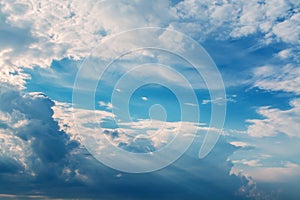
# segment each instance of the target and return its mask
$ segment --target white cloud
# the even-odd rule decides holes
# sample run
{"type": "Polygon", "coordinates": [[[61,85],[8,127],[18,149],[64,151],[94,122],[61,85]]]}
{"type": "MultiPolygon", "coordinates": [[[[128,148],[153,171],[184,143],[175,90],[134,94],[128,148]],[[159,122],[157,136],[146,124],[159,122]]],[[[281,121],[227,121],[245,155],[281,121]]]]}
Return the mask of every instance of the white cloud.
{"type": "Polygon", "coordinates": [[[233,141],[229,143],[232,145],[238,147],[242,147],[243,148],[248,146],[248,144],[244,142],[238,141],[233,141]]]}
{"type": "Polygon", "coordinates": [[[257,87],[261,89],[275,91],[282,91],[291,92],[296,94],[300,94],[300,66],[294,66],[290,64],[288,64],[283,67],[275,66],[267,66],[259,67],[254,70],[254,87],[257,87]]]}
{"type": "MultiPolygon", "coordinates": [[[[43,1],[35,0],[33,1],[1,1],[1,12],[5,18],[0,22],[5,21],[14,28],[8,30],[13,34],[6,34],[5,37],[8,42],[18,40],[22,36],[25,42],[24,44],[20,42],[12,47],[1,46],[5,47],[0,51],[1,69],[7,65],[9,72],[14,72],[16,67],[30,67],[34,66],[45,67],[49,67],[53,59],[59,60],[66,57],[75,59],[79,59],[88,56],[92,49],[106,37],[125,30],[147,26],[164,26],[172,16],[169,13],[169,1],[159,1],[159,3],[143,1],[139,2],[117,1],[94,1],[90,0],[85,2],[77,1],[68,2],[66,1],[43,1]],[[21,35],[13,40],[8,40],[10,36],[21,35]],[[29,30],[31,34],[24,34],[29,30]],[[23,34],[18,34],[23,31],[23,34]]],[[[7,25],[1,23],[0,33],[3,28],[8,27],[7,25]]],[[[2,76],[6,82],[9,80],[2,76]]],[[[23,79],[21,76],[19,82],[23,79]]],[[[10,81],[11,84],[16,81],[10,81]]],[[[22,81],[20,84],[25,85],[22,81]]]]}
{"type": "Polygon", "coordinates": [[[298,1],[289,2],[282,0],[269,0],[263,3],[255,1],[241,1],[243,0],[229,2],[225,1],[222,2],[185,0],[179,3],[175,8],[178,17],[180,22],[173,23],[174,27],[179,28],[191,34],[200,35],[195,33],[195,30],[202,30],[202,33],[200,37],[205,38],[210,35],[219,35],[219,38],[238,37],[247,36],[259,32],[263,32],[267,43],[272,41],[275,37],[275,40],[281,40],[290,43],[295,43],[299,44],[299,22],[298,18],[299,12],[298,8],[300,4],[298,1]],[[285,19],[280,23],[278,19],[285,19]],[[295,27],[295,29],[291,29],[291,27],[295,27]],[[189,19],[189,22],[184,21],[189,19]]]}
{"type": "Polygon", "coordinates": [[[195,107],[198,105],[196,104],[187,102],[185,103],[183,104],[185,105],[195,107]]]}
{"type": "Polygon", "coordinates": [[[168,122],[157,120],[143,119],[133,122],[116,122],[119,128],[103,128],[101,124],[107,120],[115,121],[114,114],[110,112],[98,110],[91,110],[72,108],[71,104],[62,103],[56,101],[54,108],[53,106],[54,113],[53,117],[58,121],[61,128],[72,136],[71,138],[83,141],[92,137],[101,152],[101,146],[105,145],[103,138],[107,136],[107,134],[100,134],[98,133],[107,131],[118,136],[116,137],[110,138],[111,142],[118,146],[121,143],[129,144],[140,138],[146,139],[152,143],[154,147],[158,149],[163,147],[174,139],[174,137],[182,137],[182,139],[192,137],[198,134],[205,134],[206,132],[213,133],[219,133],[224,131],[213,127],[207,127],[202,124],[198,124],[191,122],[186,122],[182,121],[176,122],[168,122]],[[74,116],[76,117],[74,122],[74,116]]]}
{"type": "MultiPolygon", "coordinates": [[[[87,132],[92,130],[96,134],[100,131],[99,126],[100,123],[103,122],[102,120],[115,118],[114,117],[114,116],[111,112],[98,110],[90,110],[75,108],[73,108],[71,104],[55,101],[55,106],[52,108],[54,112],[53,117],[53,118],[58,121],[60,128],[71,135],[73,139],[80,139],[80,136],[78,130],[80,130],[80,132],[87,132]],[[89,124],[94,125],[92,126],[85,126],[89,124]]],[[[107,105],[106,103],[103,104],[107,105]]]]}
{"type": "Polygon", "coordinates": [[[290,57],[292,52],[292,49],[285,49],[281,51],[278,53],[278,56],[283,59],[286,59],[290,57]]]}
{"type": "Polygon", "coordinates": [[[144,96],[140,98],[144,101],[148,101],[148,98],[144,96]]]}
{"type": "Polygon", "coordinates": [[[104,107],[111,110],[112,108],[113,107],[111,102],[105,103],[104,101],[100,101],[98,102],[100,107],[104,107]]]}
{"type": "Polygon", "coordinates": [[[207,127],[200,127],[196,124],[191,122],[167,122],[156,120],[139,120],[138,122],[124,123],[119,123],[120,126],[125,128],[121,128],[122,132],[128,133],[131,137],[138,137],[142,135],[154,143],[154,147],[159,148],[172,141],[176,137],[188,137],[193,136],[193,132],[196,130],[201,130],[205,131],[212,130],[207,127]]]}
{"type": "Polygon", "coordinates": [[[196,124],[188,122],[165,122],[157,120],[140,120],[136,122],[118,123],[119,128],[115,129],[107,128],[103,128],[99,125],[106,120],[114,120],[114,115],[110,112],[97,110],[93,111],[93,110],[78,109],[72,108],[70,104],[55,102],[56,105],[53,107],[54,113],[53,117],[59,122],[61,128],[68,133],[74,138],[81,139],[94,138],[95,141],[99,142],[98,146],[105,145],[102,138],[107,136],[104,134],[99,134],[99,132],[110,131],[116,131],[119,137],[113,138],[112,142],[116,145],[120,143],[129,143],[140,137],[146,138],[153,143],[156,148],[160,148],[169,142],[175,137],[179,130],[182,137],[188,136],[192,130],[201,130],[208,131],[208,128],[204,127],[198,127],[196,124]],[[74,121],[73,115],[77,119],[74,121]]]}
{"type": "Polygon", "coordinates": [[[233,160],[232,162],[235,164],[239,164],[246,165],[252,167],[258,167],[263,165],[259,163],[261,161],[259,160],[249,160],[243,159],[241,160],[233,160]]]}
{"type": "MultiPolygon", "coordinates": [[[[4,64],[2,60],[0,59],[0,83],[4,86],[5,84],[9,85],[13,85],[17,88],[22,89],[26,88],[25,87],[26,80],[30,79],[29,75],[23,72],[22,68],[20,67],[10,66],[10,67],[4,64]]],[[[0,57],[1,58],[1,54],[0,57]]]]}
{"type": "MultiPolygon", "coordinates": [[[[169,1],[100,1],[96,3],[92,0],[82,2],[77,0],[72,2],[62,1],[18,1],[13,2],[4,0],[1,4],[1,10],[6,24],[2,23],[0,31],[9,32],[5,37],[7,41],[0,41],[5,43],[0,53],[1,69],[6,66],[4,82],[16,83],[18,85],[24,85],[24,79],[29,78],[20,76],[17,81],[12,79],[11,74],[8,78],[7,71],[11,72],[16,71],[16,67],[31,67],[36,65],[42,67],[48,67],[54,59],[58,60],[68,57],[79,59],[87,56],[93,48],[107,37],[128,29],[144,27],[166,27],[188,33],[196,38],[204,39],[210,36],[218,38],[239,37],[246,36],[260,31],[264,33],[267,40],[281,40],[285,42],[299,44],[300,27],[299,22],[299,9],[300,3],[296,1],[270,0],[263,3],[252,1],[219,2],[186,0],[172,6],[169,1]],[[12,40],[7,39],[15,34],[16,38],[12,40]],[[23,40],[17,43],[13,42],[21,38],[23,40]]],[[[123,46],[130,45],[123,42],[117,44],[115,50],[120,50],[123,46]]],[[[162,42],[170,42],[166,40],[181,40],[181,38],[165,38],[162,42]]]]}
{"type": "Polygon", "coordinates": [[[206,99],[202,100],[202,103],[203,105],[213,103],[211,104],[223,105],[229,102],[235,103],[237,101],[235,100],[236,96],[234,95],[232,95],[232,96],[225,99],[223,98],[218,98],[211,100],[210,99],[206,99]]]}
{"type": "MultiPolygon", "coordinates": [[[[296,177],[300,176],[300,166],[297,164],[289,162],[286,162],[284,166],[282,167],[269,167],[251,166],[251,164],[249,169],[248,167],[246,171],[241,172],[246,175],[251,177],[258,182],[277,183],[288,183],[296,177]]],[[[241,171],[234,167],[232,168],[231,173],[237,174],[241,171]]]]}
{"type": "Polygon", "coordinates": [[[293,16],[286,20],[275,25],[274,24],[273,30],[272,28],[274,34],[279,38],[285,42],[290,43],[299,43],[300,33],[300,13],[296,13],[298,14],[294,14],[293,16]]]}
{"type": "Polygon", "coordinates": [[[77,1],[70,2],[64,1],[42,1],[36,0],[31,2],[21,1],[19,2],[1,1],[1,11],[7,18],[8,23],[19,28],[30,29],[32,36],[36,41],[32,43],[27,50],[20,55],[12,54],[16,57],[23,58],[21,65],[26,66],[37,65],[41,67],[45,67],[49,65],[53,59],[59,59],[72,56],[78,58],[85,56],[89,53],[91,49],[107,35],[120,32],[128,29],[137,28],[145,26],[161,26],[166,23],[171,16],[170,14],[168,1],[160,1],[159,3],[142,1],[142,2],[115,1],[111,2],[101,1],[96,2],[91,0],[83,2],[77,1]],[[119,8],[123,8],[118,12],[114,11],[119,8]],[[20,8],[23,12],[17,12],[20,8]]]}
{"type": "Polygon", "coordinates": [[[276,108],[264,107],[259,108],[257,112],[265,119],[250,119],[246,121],[252,124],[248,128],[248,132],[251,136],[256,137],[273,136],[278,134],[283,133],[291,137],[300,137],[298,126],[300,122],[300,99],[298,98],[291,101],[290,104],[292,108],[285,110],[281,110],[276,108]]]}

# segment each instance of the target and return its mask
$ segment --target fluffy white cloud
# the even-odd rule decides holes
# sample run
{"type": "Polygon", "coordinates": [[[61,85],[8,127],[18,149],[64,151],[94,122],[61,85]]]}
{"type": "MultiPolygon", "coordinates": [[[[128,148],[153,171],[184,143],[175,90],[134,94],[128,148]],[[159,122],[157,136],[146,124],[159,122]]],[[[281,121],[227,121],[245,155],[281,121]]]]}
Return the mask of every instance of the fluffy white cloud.
{"type": "Polygon", "coordinates": [[[18,81],[13,81],[12,76],[7,75],[7,70],[11,73],[23,71],[17,67],[30,67],[35,66],[48,67],[54,59],[59,60],[67,57],[75,59],[85,58],[96,45],[112,35],[128,29],[144,27],[166,27],[187,33],[197,39],[204,39],[208,37],[222,38],[247,36],[257,32],[263,32],[269,42],[280,40],[289,43],[299,44],[299,9],[300,5],[299,1],[269,0],[264,2],[248,1],[236,1],[232,2],[222,1],[202,1],[186,0],[173,5],[168,0],[160,1],[97,1],[89,0],[84,2],[78,1],[41,1],[37,0],[31,1],[9,1],[3,0],[1,4],[2,21],[0,31],[6,33],[5,40],[1,38],[0,43],[3,47],[0,51],[1,69],[6,68],[2,73],[7,76],[2,76],[3,81],[22,85],[25,77],[19,76],[18,81]]]}
{"type": "Polygon", "coordinates": [[[30,30],[30,35],[26,39],[33,42],[28,44],[28,48],[22,52],[18,52],[17,47],[9,56],[15,58],[14,64],[18,66],[30,66],[37,65],[41,67],[48,67],[53,59],[60,59],[66,57],[71,57],[77,59],[88,55],[93,47],[99,43],[105,36],[117,33],[125,30],[147,26],[164,26],[164,23],[168,23],[168,18],[170,18],[168,1],[153,2],[141,1],[128,2],[124,1],[87,1],[83,2],[79,1],[68,2],[56,1],[5,1],[1,1],[1,11],[7,23],[15,27],[15,33],[21,29],[30,30]],[[34,38],[34,41],[28,39],[30,37],[34,38]],[[120,12],[114,12],[120,8],[120,12]]]}
{"type": "Polygon", "coordinates": [[[237,37],[247,36],[254,33],[261,32],[263,33],[267,43],[275,40],[281,40],[285,42],[299,44],[299,20],[298,20],[300,2],[294,1],[289,2],[282,0],[268,0],[263,2],[257,1],[214,1],[204,1],[184,0],[174,7],[180,22],[174,22],[172,26],[190,32],[196,36],[203,38],[207,37],[209,35],[219,36],[220,38],[237,37]],[[194,32],[201,30],[202,34],[196,33],[194,32]],[[296,27],[293,29],[290,27],[296,27]]]}
{"type": "Polygon", "coordinates": [[[285,42],[292,43],[299,43],[300,35],[300,13],[298,13],[293,15],[288,19],[275,25],[272,30],[273,30],[273,33],[279,38],[285,42]]]}

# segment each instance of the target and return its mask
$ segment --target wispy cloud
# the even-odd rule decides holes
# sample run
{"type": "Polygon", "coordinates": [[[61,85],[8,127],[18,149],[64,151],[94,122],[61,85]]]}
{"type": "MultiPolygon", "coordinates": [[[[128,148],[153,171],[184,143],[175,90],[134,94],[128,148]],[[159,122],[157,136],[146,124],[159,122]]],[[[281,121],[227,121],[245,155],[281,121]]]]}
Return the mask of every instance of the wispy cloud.
{"type": "Polygon", "coordinates": [[[266,90],[275,91],[282,91],[289,92],[297,94],[300,94],[300,89],[299,85],[300,81],[300,67],[292,64],[288,64],[282,67],[280,66],[270,66],[270,65],[259,67],[254,70],[254,78],[253,76],[254,82],[253,84],[255,88],[256,87],[266,90]]]}
{"type": "Polygon", "coordinates": [[[229,102],[234,103],[236,102],[236,95],[230,95],[232,96],[225,99],[223,98],[210,99],[206,99],[202,100],[202,104],[204,104],[202,105],[209,104],[213,103],[211,104],[223,105],[229,102]]]}
{"type": "Polygon", "coordinates": [[[111,110],[113,107],[111,102],[105,103],[107,102],[102,101],[100,101],[98,102],[100,107],[104,107],[111,110]]]}
{"type": "Polygon", "coordinates": [[[268,136],[270,137],[274,136],[278,134],[285,134],[291,137],[300,137],[300,135],[298,132],[298,125],[300,122],[300,99],[295,99],[290,102],[291,108],[286,110],[282,110],[275,108],[267,107],[263,107],[259,108],[257,112],[265,119],[250,119],[246,121],[252,124],[248,126],[248,132],[251,136],[256,137],[264,137],[268,136]]]}

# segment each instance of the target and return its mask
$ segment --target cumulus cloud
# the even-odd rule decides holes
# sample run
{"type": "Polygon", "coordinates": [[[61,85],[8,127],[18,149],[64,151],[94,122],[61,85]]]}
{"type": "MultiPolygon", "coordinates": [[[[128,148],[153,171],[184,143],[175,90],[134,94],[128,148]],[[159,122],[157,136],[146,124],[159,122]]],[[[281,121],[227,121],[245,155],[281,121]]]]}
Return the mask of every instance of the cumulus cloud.
{"type": "Polygon", "coordinates": [[[59,60],[65,57],[70,57],[77,59],[85,56],[89,54],[91,49],[106,36],[126,30],[143,26],[161,26],[168,21],[169,16],[169,1],[164,1],[159,3],[135,2],[129,3],[125,1],[116,1],[112,2],[102,1],[98,2],[90,1],[83,3],[79,1],[70,2],[52,1],[17,1],[13,3],[8,1],[1,1],[1,10],[6,20],[10,25],[19,29],[25,29],[30,31],[31,35],[23,40],[26,41],[33,41],[27,38],[34,38],[34,42],[30,43],[25,51],[18,53],[16,48],[9,56],[17,58],[14,64],[17,65],[27,66],[37,65],[41,67],[48,67],[53,59],[59,60]],[[123,7],[122,11],[117,13],[113,11],[119,7],[123,7]],[[19,63],[21,58],[23,63],[19,63]]]}
{"type": "Polygon", "coordinates": [[[68,135],[64,131],[59,131],[59,127],[52,117],[53,112],[51,108],[54,104],[48,97],[40,93],[28,93],[22,94],[17,90],[12,90],[2,86],[0,95],[1,109],[0,116],[1,130],[0,137],[2,151],[0,156],[1,164],[1,176],[5,176],[5,168],[17,169],[17,171],[12,170],[18,177],[26,177],[30,180],[43,179],[48,176],[58,179],[63,179],[61,174],[63,166],[68,162],[68,157],[74,149],[78,146],[78,142],[70,140],[68,135]]]}
{"type": "Polygon", "coordinates": [[[300,33],[300,13],[298,13],[293,15],[288,19],[275,25],[273,28],[273,33],[279,38],[285,42],[292,43],[299,43],[300,33]]]}
{"type": "MultiPolygon", "coordinates": [[[[222,39],[230,37],[236,38],[262,32],[267,42],[281,40],[287,43],[299,44],[299,6],[299,2],[295,1],[269,0],[265,2],[247,1],[221,2],[184,0],[176,4],[166,1],[136,1],[132,2],[124,1],[95,1],[90,0],[83,3],[78,1],[69,2],[53,1],[1,1],[1,11],[3,18],[0,31],[6,35],[5,40],[0,39],[3,48],[0,50],[1,66],[6,67],[4,74],[22,71],[15,67],[30,67],[34,66],[47,67],[51,65],[52,60],[60,60],[64,58],[71,58],[77,60],[88,56],[96,44],[117,33],[130,29],[144,27],[165,27],[181,31],[193,36],[196,40],[204,40],[209,37],[222,39]]],[[[116,50],[123,49],[119,42],[116,50]]],[[[23,81],[25,77],[18,76],[23,81]]],[[[18,81],[18,85],[25,84],[18,81]]],[[[121,43],[126,46],[131,44],[121,43]]],[[[139,37],[137,34],[132,37],[139,37]]]]}
{"type": "Polygon", "coordinates": [[[299,24],[297,19],[299,12],[299,2],[294,1],[290,2],[279,0],[269,0],[264,2],[254,1],[235,1],[231,2],[225,1],[218,1],[214,2],[210,1],[199,1],[185,0],[176,5],[174,9],[175,9],[180,22],[174,22],[171,26],[184,30],[183,27],[196,36],[204,38],[209,35],[213,35],[222,38],[228,38],[228,36],[236,38],[250,35],[259,32],[263,33],[267,42],[271,42],[275,37],[275,40],[281,40],[290,43],[299,43],[299,24]],[[200,35],[194,32],[200,29],[204,34],[200,35]],[[291,31],[290,27],[297,27],[291,31]]]}

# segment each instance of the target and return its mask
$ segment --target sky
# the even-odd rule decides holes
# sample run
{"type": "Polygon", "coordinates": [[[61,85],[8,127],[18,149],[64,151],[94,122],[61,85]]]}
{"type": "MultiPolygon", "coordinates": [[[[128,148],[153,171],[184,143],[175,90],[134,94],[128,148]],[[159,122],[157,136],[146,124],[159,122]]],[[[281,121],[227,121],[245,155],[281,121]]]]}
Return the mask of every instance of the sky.
{"type": "Polygon", "coordinates": [[[299,199],[300,191],[300,2],[296,0],[213,0],[102,0],[73,1],[43,0],[1,0],[0,5],[0,199],[299,199]]]}

